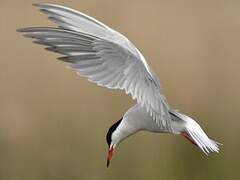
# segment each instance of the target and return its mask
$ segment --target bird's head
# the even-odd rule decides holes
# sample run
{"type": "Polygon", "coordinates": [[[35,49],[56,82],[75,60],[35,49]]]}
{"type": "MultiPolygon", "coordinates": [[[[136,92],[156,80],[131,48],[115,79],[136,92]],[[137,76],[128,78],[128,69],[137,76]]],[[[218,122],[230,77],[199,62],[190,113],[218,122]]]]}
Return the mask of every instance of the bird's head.
{"type": "Polygon", "coordinates": [[[120,124],[122,120],[122,118],[119,120],[110,127],[106,135],[106,139],[108,146],[108,152],[107,163],[107,167],[108,167],[113,156],[114,151],[117,145],[120,143],[121,139],[117,137],[116,138],[116,134],[114,134],[120,124]]]}

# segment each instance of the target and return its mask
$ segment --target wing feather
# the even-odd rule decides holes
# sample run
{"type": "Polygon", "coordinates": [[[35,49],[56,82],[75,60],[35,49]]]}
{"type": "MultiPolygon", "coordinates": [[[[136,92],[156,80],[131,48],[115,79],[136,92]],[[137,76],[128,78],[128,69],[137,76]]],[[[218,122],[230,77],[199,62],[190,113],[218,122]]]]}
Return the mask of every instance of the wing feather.
{"type": "Polygon", "coordinates": [[[41,27],[25,28],[19,30],[21,33],[22,31],[25,37],[34,38],[36,43],[46,45],[48,50],[65,55],[57,59],[69,63],[69,67],[77,71],[77,73],[88,78],[93,83],[113,89],[123,89],[135,99],[141,106],[145,107],[147,111],[151,115],[158,125],[171,130],[171,121],[169,113],[169,107],[164,97],[161,92],[159,80],[150,69],[146,61],[143,56],[131,42],[127,38],[98,21],[80,12],[62,6],[49,4],[35,4],[40,10],[48,15],[50,19],[58,25],[58,28],[45,28],[41,27]]]}

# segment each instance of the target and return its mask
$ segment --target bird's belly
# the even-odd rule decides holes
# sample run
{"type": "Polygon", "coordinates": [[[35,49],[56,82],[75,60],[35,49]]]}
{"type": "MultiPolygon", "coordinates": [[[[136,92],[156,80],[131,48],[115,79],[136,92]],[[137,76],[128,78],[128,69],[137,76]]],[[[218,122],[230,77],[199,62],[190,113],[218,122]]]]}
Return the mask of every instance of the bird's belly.
{"type": "Polygon", "coordinates": [[[142,130],[148,131],[156,133],[162,133],[167,132],[166,129],[163,128],[157,125],[152,118],[150,119],[151,118],[147,119],[148,121],[148,123],[145,123],[143,126],[142,130]]]}

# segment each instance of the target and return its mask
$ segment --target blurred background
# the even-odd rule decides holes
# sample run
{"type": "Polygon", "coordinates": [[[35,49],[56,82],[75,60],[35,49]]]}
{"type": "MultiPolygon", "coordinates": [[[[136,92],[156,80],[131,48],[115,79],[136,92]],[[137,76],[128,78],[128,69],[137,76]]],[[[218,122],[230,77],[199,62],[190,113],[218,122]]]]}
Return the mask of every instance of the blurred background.
{"type": "Polygon", "coordinates": [[[105,0],[93,0],[89,1],[79,0],[53,0],[48,2],[56,3],[71,7],[94,17],[127,36],[142,52],[155,72],[159,75],[164,92],[171,106],[193,117],[200,123],[209,136],[224,144],[219,154],[213,154],[206,156],[198,149],[182,138],[172,135],[141,132],[123,142],[117,150],[109,170],[106,166],[107,146],[105,140],[105,135],[111,124],[121,118],[127,109],[135,103],[121,91],[114,91],[103,88],[90,83],[84,78],[80,78],[72,71],[66,69],[64,63],[57,61],[58,55],[44,50],[42,46],[36,45],[16,32],[16,28],[32,26],[53,26],[51,22],[31,4],[37,1],[0,0],[0,37],[1,41],[0,82],[0,180],[70,180],[87,179],[95,180],[122,179],[128,180],[137,179],[188,180],[216,179],[221,180],[239,178],[240,148],[239,138],[240,134],[240,97],[239,93],[240,89],[240,0],[204,0],[200,1],[182,0],[161,0],[157,1],[143,0],[123,0],[119,1],[105,0]]]}

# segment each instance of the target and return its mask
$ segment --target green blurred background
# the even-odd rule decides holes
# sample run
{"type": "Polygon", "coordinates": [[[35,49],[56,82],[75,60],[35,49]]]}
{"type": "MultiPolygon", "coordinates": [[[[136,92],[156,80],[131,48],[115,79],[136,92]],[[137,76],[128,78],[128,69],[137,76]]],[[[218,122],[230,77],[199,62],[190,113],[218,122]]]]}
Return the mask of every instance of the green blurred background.
{"type": "Polygon", "coordinates": [[[239,179],[240,155],[239,157],[240,143],[239,137],[240,115],[240,83],[240,0],[204,0],[200,1],[184,0],[161,0],[157,1],[143,0],[120,0],[116,1],[104,0],[54,0],[49,2],[57,3],[77,9],[96,18],[124,34],[142,51],[152,68],[160,77],[164,92],[173,108],[177,109],[195,118],[209,135],[224,144],[219,154],[213,154],[206,156],[198,149],[180,137],[142,132],[137,134],[123,142],[117,150],[110,168],[106,169],[107,146],[105,142],[105,135],[111,124],[121,118],[125,111],[135,103],[122,92],[105,89],[90,83],[84,78],[80,78],[73,72],[65,68],[64,63],[55,60],[58,55],[45,51],[40,46],[32,44],[30,40],[21,36],[15,29],[28,26],[47,26],[53,24],[31,4],[37,1],[0,0],[0,38],[1,42],[0,79],[1,86],[0,95],[0,180],[76,180],[80,179],[99,180],[117,179],[131,180],[136,179],[187,180],[197,180],[208,179],[212,180],[239,179]]]}

